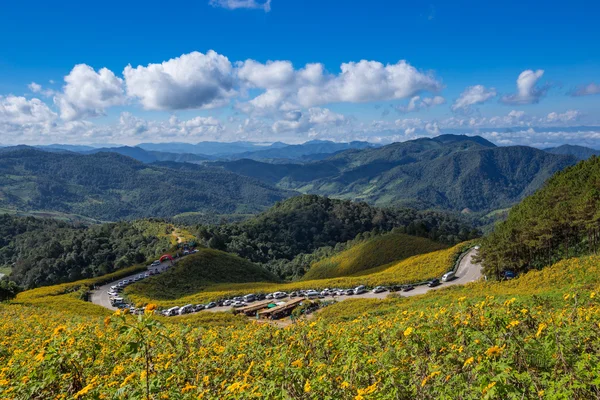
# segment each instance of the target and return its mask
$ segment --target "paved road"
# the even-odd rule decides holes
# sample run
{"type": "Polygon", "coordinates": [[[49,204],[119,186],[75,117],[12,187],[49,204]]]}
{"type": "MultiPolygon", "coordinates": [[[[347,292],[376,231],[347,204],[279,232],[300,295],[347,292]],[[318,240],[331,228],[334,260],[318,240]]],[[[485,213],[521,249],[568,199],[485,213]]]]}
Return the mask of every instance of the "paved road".
{"type": "MultiPolygon", "coordinates": [[[[112,310],[116,310],[117,308],[112,306],[108,294],[108,290],[109,292],[111,286],[116,285],[117,283],[126,279],[131,279],[136,276],[140,274],[144,274],[146,271],[142,271],[126,277],[124,277],[116,281],[111,282],[99,287],[95,290],[91,292],[91,301],[95,304],[99,305],[112,310]]],[[[153,271],[158,270],[162,271],[169,267],[171,261],[166,261],[155,267],[149,267],[148,271],[153,271]]]]}
{"type": "MultiPolygon", "coordinates": [[[[397,292],[404,296],[412,296],[424,294],[431,290],[435,290],[450,286],[463,284],[479,280],[482,276],[481,271],[481,265],[473,262],[472,257],[477,253],[477,249],[470,249],[462,259],[456,271],[456,278],[449,282],[445,282],[436,287],[432,288],[423,285],[415,287],[412,291],[406,292],[397,292]]],[[[107,293],[111,287],[120,281],[131,278],[139,274],[138,273],[104,285],[92,292],[91,301],[94,303],[113,310],[117,308],[112,307],[107,293]]],[[[388,296],[389,292],[385,292],[377,293],[367,292],[360,295],[343,296],[327,297],[327,299],[333,299],[340,301],[355,298],[377,298],[382,299],[388,296]]],[[[226,307],[215,307],[205,311],[218,312],[224,312],[229,311],[233,308],[228,306],[226,307]]],[[[168,261],[159,266],[151,269],[165,269],[168,265],[168,261]]]]}
{"type": "MultiPolygon", "coordinates": [[[[439,286],[432,288],[425,285],[417,286],[412,290],[408,292],[395,292],[403,296],[412,296],[424,294],[431,290],[435,290],[450,286],[463,284],[476,281],[482,277],[481,270],[481,265],[473,262],[472,257],[477,254],[477,250],[473,248],[468,251],[461,260],[461,261],[456,271],[456,278],[449,282],[442,282],[439,286]]],[[[325,299],[334,299],[338,301],[342,301],[355,298],[375,298],[382,299],[387,297],[390,293],[387,291],[379,293],[374,293],[370,291],[359,295],[341,296],[328,297],[325,299]]],[[[230,311],[232,307],[216,307],[205,311],[220,312],[230,311]]]]}

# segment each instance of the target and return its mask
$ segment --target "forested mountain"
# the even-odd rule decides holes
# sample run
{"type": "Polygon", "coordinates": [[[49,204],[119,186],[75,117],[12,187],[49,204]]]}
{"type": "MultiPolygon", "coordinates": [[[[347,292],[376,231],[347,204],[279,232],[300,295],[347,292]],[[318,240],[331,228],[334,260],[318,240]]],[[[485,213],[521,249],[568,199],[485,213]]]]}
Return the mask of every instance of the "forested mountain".
{"type": "Polygon", "coordinates": [[[83,155],[71,153],[51,153],[28,148],[15,150],[3,149],[0,153],[0,208],[26,210],[50,210],[83,215],[100,220],[116,220],[125,218],[168,217],[187,212],[216,214],[231,213],[251,213],[261,211],[277,201],[290,196],[289,192],[274,188],[265,183],[216,168],[198,166],[191,164],[177,164],[149,165],[115,153],[101,153],[90,155],[83,155]],[[189,166],[184,170],[172,169],[168,166],[183,165],[189,166]]]}
{"type": "Polygon", "coordinates": [[[198,238],[209,247],[235,253],[254,262],[265,264],[273,272],[282,278],[299,277],[308,265],[289,261],[300,254],[309,254],[322,247],[334,247],[338,244],[354,239],[360,234],[371,231],[386,232],[396,228],[396,232],[420,236],[445,243],[456,243],[478,236],[478,232],[468,223],[457,217],[447,213],[409,209],[385,209],[372,207],[367,204],[333,199],[312,195],[304,195],[281,202],[262,214],[239,223],[214,226],[201,225],[198,229],[198,238]]]}
{"type": "Polygon", "coordinates": [[[145,220],[94,225],[90,227],[69,224],[52,219],[44,219],[29,217],[14,217],[0,214],[0,266],[12,268],[10,279],[27,288],[53,284],[104,275],[118,269],[141,263],[169,249],[171,245],[171,227],[167,223],[157,220],[145,220]]]}
{"type": "Polygon", "coordinates": [[[554,148],[548,148],[543,150],[553,154],[570,155],[575,157],[579,160],[584,160],[589,158],[593,156],[600,156],[600,150],[598,150],[582,146],[573,145],[569,145],[565,144],[554,148]]]}
{"type": "Polygon", "coordinates": [[[566,155],[556,155],[532,148],[519,146],[498,147],[483,138],[460,135],[443,135],[432,139],[424,138],[371,149],[343,151],[325,160],[302,165],[290,164],[270,164],[247,160],[214,163],[224,169],[259,179],[287,189],[294,189],[301,192],[331,196],[344,199],[363,200],[378,206],[393,205],[454,210],[487,211],[509,207],[541,186],[543,182],[555,172],[575,163],[575,157],[566,155]]]}
{"type": "Polygon", "coordinates": [[[123,146],[119,147],[113,147],[90,150],[83,152],[85,154],[93,154],[103,152],[105,153],[110,152],[119,154],[130,157],[145,163],[150,163],[163,161],[186,162],[191,162],[196,163],[211,159],[212,157],[188,153],[173,153],[157,151],[148,151],[138,147],[123,146]]]}
{"type": "Polygon", "coordinates": [[[504,270],[522,271],[550,265],[560,259],[598,251],[598,245],[600,238],[600,158],[593,157],[554,175],[540,190],[511,209],[507,220],[497,225],[494,231],[484,239],[480,253],[486,272],[491,276],[500,276],[504,270]]]}
{"type": "Polygon", "coordinates": [[[235,142],[215,142],[207,141],[194,144],[178,142],[156,143],[142,143],[136,146],[149,151],[157,151],[175,153],[187,153],[214,156],[224,156],[265,149],[270,147],[273,148],[285,147],[287,144],[277,142],[270,145],[264,145],[251,142],[245,142],[241,141],[235,142]]]}

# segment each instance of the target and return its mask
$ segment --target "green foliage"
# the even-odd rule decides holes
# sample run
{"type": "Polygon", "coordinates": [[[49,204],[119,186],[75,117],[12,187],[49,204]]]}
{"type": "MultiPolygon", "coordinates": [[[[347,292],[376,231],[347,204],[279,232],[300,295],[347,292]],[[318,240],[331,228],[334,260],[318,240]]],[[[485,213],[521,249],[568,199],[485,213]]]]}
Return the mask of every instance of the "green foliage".
{"type": "Polygon", "coordinates": [[[358,243],[346,250],[333,256],[321,260],[313,264],[302,279],[309,280],[340,277],[354,275],[359,273],[364,274],[372,273],[374,268],[381,267],[385,268],[387,264],[407,258],[414,255],[427,253],[442,249],[447,246],[426,239],[399,233],[388,233],[358,243]]]}
{"type": "Polygon", "coordinates": [[[13,299],[22,289],[14,282],[4,278],[0,280],[0,302],[13,299]]]}
{"type": "Polygon", "coordinates": [[[104,275],[131,265],[141,263],[169,249],[172,245],[172,225],[159,220],[146,220],[87,226],[79,224],[71,224],[51,219],[42,219],[30,217],[15,217],[7,215],[0,215],[0,265],[12,267],[10,278],[22,286],[30,288],[104,275]]]}
{"type": "Polygon", "coordinates": [[[198,237],[207,246],[237,254],[256,263],[261,263],[281,278],[296,278],[302,276],[309,264],[302,264],[302,259],[291,260],[302,254],[309,254],[322,247],[334,247],[339,243],[343,243],[354,239],[360,234],[367,232],[387,232],[395,228],[397,232],[424,237],[447,244],[453,244],[479,236],[478,232],[460,218],[447,213],[409,209],[392,209],[376,208],[364,203],[338,200],[312,195],[303,195],[278,203],[266,212],[243,222],[216,226],[199,226],[198,237]]]}
{"type": "Polygon", "coordinates": [[[147,165],[128,157],[113,153],[101,153],[90,155],[66,153],[51,153],[26,148],[0,150],[0,207],[24,210],[47,210],[78,214],[100,220],[111,221],[122,219],[153,217],[169,217],[187,212],[222,213],[250,213],[261,211],[275,202],[289,196],[289,193],[255,180],[242,177],[219,168],[204,167],[187,163],[164,162],[159,165],[147,165]]]}
{"type": "Polygon", "coordinates": [[[493,233],[484,239],[480,253],[486,272],[491,276],[500,276],[504,270],[524,271],[534,268],[541,268],[562,259],[578,255],[597,252],[600,232],[600,158],[594,157],[554,175],[543,188],[510,210],[507,220],[497,225],[493,233]]]}
{"type": "Polygon", "coordinates": [[[125,294],[134,296],[141,293],[151,298],[159,300],[170,300],[180,298],[201,291],[208,286],[220,283],[267,282],[273,282],[277,279],[265,269],[248,261],[227,253],[211,249],[201,249],[198,253],[187,256],[179,261],[175,266],[160,275],[151,277],[130,286],[125,290],[125,294]]]}

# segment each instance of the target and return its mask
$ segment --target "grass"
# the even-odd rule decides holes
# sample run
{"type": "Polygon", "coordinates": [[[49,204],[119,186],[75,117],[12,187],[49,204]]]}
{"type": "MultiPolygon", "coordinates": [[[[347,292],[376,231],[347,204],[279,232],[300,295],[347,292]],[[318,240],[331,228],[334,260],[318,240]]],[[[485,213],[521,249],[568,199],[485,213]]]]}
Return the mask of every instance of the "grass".
{"type": "Polygon", "coordinates": [[[182,259],[172,268],[163,274],[149,278],[130,286],[125,290],[125,294],[133,299],[140,294],[157,301],[178,299],[201,291],[209,286],[221,283],[237,283],[266,281],[267,282],[277,282],[277,278],[261,267],[239,257],[221,251],[210,249],[200,249],[198,253],[190,255],[182,259]]]}
{"type": "Polygon", "coordinates": [[[386,269],[392,262],[402,260],[414,255],[427,253],[446,248],[448,246],[427,239],[399,233],[390,233],[369,239],[333,256],[319,261],[313,264],[307,273],[303,276],[302,280],[306,281],[318,279],[333,278],[376,272],[386,269]],[[372,269],[384,266],[377,271],[372,269]]]}
{"type": "Polygon", "coordinates": [[[5,266],[4,267],[0,266],[0,274],[6,275],[6,276],[10,275],[11,271],[12,271],[11,267],[5,266]]]}

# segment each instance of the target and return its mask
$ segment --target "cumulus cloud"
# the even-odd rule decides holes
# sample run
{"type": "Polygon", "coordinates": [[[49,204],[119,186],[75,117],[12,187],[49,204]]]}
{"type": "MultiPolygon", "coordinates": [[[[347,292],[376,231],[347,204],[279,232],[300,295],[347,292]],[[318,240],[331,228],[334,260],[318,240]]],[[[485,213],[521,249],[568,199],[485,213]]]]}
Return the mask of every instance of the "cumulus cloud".
{"type": "Polygon", "coordinates": [[[470,111],[471,107],[475,105],[482,104],[489,100],[497,95],[496,90],[493,88],[488,89],[482,85],[477,85],[473,86],[467,87],[455,101],[451,107],[452,111],[458,112],[459,111],[466,112],[470,111]]]}
{"type": "Polygon", "coordinates": [[[346,118],[342,115],[325,108],[314,107],[309,109],[307,113],[303,113],[299,111],[285,113],[283,119],[276,121],[272,126],[273,133],[279,133],[292,131],[297,132],[304,132],[319,127],[338,126],[346,122],[346,118]]]}
{"type": "Polygon", "coordinates": [[[231,10],[242,9],[261,9],[268,13],[271,9],[271,0],[258,1],[256,0],[210,0],[209,4],[214,7],[218,7],[227,9],[231,10]]]}
{"type": "Polygon", "coordinates": [[[413,96],[409,101],[409,103],[405,106],[396,106],[395,108],[398,112],[402,113],[415,112],[420,110],[427,109],[433,106],[437,105],[441,105],[445,103],[445,99],[441,96],[427,97],[421,98],[421,96],[413,96]]]}
{"type": "MultiPolygon", "coordinates": [[[[242,83],[250,87],[264,90],[264,92],[247,102],[237,106],[245,112],[273,112],[303,107],[308,108],[333,103],[357,103],[408,98],[422,91],[435,92],[441,90],[442,85],[433,75],[421,72],[405,61],[385,65],[379,62],[363,60],[356,62],[342,63],[339,75],[326,73],[323,65],[318,63],[308,64],[296,71],[289,61],[270,61],[264,64],[250,59],[237,65],[238,75],[242,83]]],[[[427,101],[439,102],[442,98],[435,98],[427,101]]]]}
{"type": "Polygon", "coordinates": [[[503,96],[501,101],[507,104],[529,104],[538,103],[543,96],[547,93],[549,87],[547,85],[540,87],[536,86],[538,82],[544,74],[544,70],[524,70],[519,76],[516,82],[517,86],[517,93],[510,95],[503,96]]]}
{"type": "Polygon", "coordinates": [[[546,116],[546,122],[551,123],[561,122],[564,123],[569,123],[578,121],[582,115],[581,111],[575,110],[569,110],[563,113],[552,112],[546,116]]]}
{"type": "Polygon", "coordinates": [[[23,124],[30,124],[49,123],[55,120],[57,116],[44,102],[36,98],[28,100],[24,97],[10,95],[5,97],[0,96],[0,123],[20,125],[23,124]]]}
{"type": "Polygon", "coordinates": [[[123,80],[115,75],[113,72],[106,68],[102,68],[97,72],[92,68],[85,64],[78,64],[71,71],[64,79],[66,84],[63,88],[62,93],[57,94],[54,98],[55,104],[59,107],[61,118],[65,120],[75,120],[88,117],[93,117],[104,115],[105,109],[109,107],[123,104],[125,100],[123,88],[123,80]]]}
{"type": "Polygon", "coordinates": [[[570,92],[570,96],[576,96],[574,97],[591,95],[600,94],[600,84],[590,83],[589,84],[578,87],[574,89],[570,92]]]}
{"type": "Polygon", "coordinates": [[[42,87],[41,85],[34,82],[31,82],[28,86],[31,92],[35,93],[39,93],[42,91],[42,87]]]}
{"type": "Polygon", "coordinates": [[[235,95],[232,65],[226,57],[211,50],[205,54],[198,52],[192,52],[159,64],[150,64],[146,67],[140,66],[134,68],[129,65],[123,71],[128,95],[139,99],[145,109],[158,110],[205,109],[226,105],[231,97],[235,95]]]}

